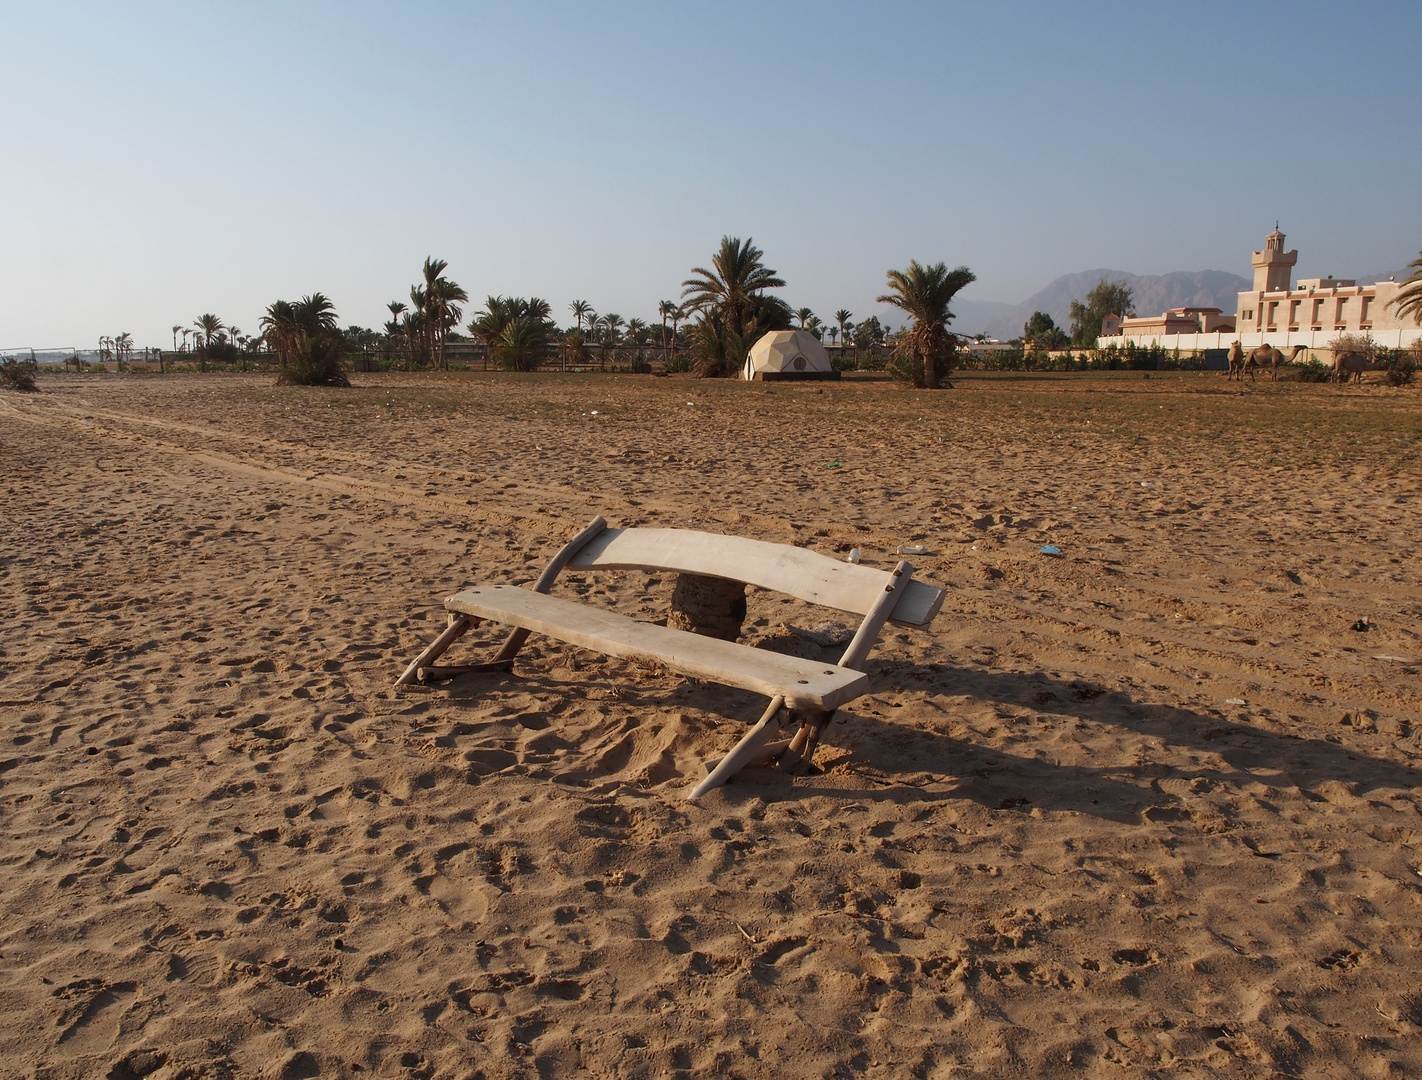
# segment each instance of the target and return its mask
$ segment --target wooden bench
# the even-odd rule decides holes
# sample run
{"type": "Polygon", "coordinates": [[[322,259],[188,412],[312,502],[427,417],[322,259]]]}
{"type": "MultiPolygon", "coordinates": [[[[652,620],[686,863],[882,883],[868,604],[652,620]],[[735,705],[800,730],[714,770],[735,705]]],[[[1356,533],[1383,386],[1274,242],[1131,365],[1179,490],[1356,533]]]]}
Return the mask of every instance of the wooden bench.
{"type": "Polygon", "coordinates": [[[611,656],[652,660],[677,673],[767,695],[771,701],[757,724],[691,793],[692,799],[721,784],[750,762],[777,758],[783,768],[808,768],[821,733],[837,708],[863,694],[869,686],[863,665],[885,622],[924,628],[937,616],[944,590],[914,580],[907,561],[888,572],[837,560],[806,549],[733,536],[674,529],[610,529],[599,516],[558,553],[531,589],[500,585],[474,586],[446,599],[450,625],[404,671],[396,685],[440,679],[478,671],[507,670],[531,631],[611,656]],[[744,583],[863,617],[860,626],[837,664],[815,662],[662,626],[546,594],[564,568],[579,570],[638,570],[700,575],[744,583]],[[435,666],[435,661],[459,638],[484,619],[515,628],[490,662],[460,666],[435,666]],[[799,726],[791,739],[773,741],[781,709],[799,726]]]}

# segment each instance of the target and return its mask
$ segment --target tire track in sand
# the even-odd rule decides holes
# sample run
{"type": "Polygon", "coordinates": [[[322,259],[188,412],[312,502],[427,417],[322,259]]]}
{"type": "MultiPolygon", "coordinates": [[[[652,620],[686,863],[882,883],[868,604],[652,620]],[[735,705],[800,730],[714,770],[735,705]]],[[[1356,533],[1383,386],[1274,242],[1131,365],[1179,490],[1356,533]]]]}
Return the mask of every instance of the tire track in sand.
{"type": "MultiPolygon", "coordinates": [[[[580,491],[548,487],[519,478],[522,493],[538,495],[541,501],[576,505],[578,511],[513,513],[493,511],[470,499],[433,494],[424,489],[332,471],[314,464],[302,470],[253,459],[250,447],[299,459],[336,460],[374,472],[426,470],[427,465],[377,459],[335,448],[316,449],[268,436],[232,432],[216,427],[94,407],[80,397],[81,406],[70,406],[57,401],[26,400],[22,403],[0,402],[10,415],[38,423],[29,409],[106,437],[143,444],[156,450],[242,474],[349,494],[362,494],[388,502],[457,515],[471,522],[507,526],[531,520],[547,522],[555,534],[573,520],[581,522],[598,513],[610,516],[620,509],[626,525],[657,525],[645,518],[648,512],[685,518],[707,525],[724,525],[731,532],[742,532],[748,524],[773,533],[785,530],[785,517],[737,506],[718,513],[699,502],[660,498],[614,507],[605,499],[595,502],[580,491]],[[150,428],[200,439],[204,442],[242,442],[245,453],[202,449],[140,433],[122,425],[150,428]]],[[[894,534],[871,528],[859,530],[862,536],[873,536],[892,547],[894,534]]]]}
{"type": "MultiPolygon", "coordinates": [[[[363,495],[384,501],[459,516],[472,521],[504,526],[538,518],[559,523],[565,519],[556,514],[510,514],[486,509],[473,500],[434,494],[407,486],[320,469],[294,469],[217,450],[201,449],[115,426],[125,423],[196,436],[208,441],[232,441],[239,437],[217,428],[96,409],[76,409],[46,402],[31,410],[0,399],[0,411],[13,418],[33,423],[58,420],[103,437],[142,444],[151,449],[244,475],[347,494],[363,495]]],[[[311,449],[269,437],[242,438],[265,449],[282,451],[298,458],[322,455],[379,471],[390,466],[348,452],[311,449]]],[[[554,492],[538,489],[540,494],[555,496],[554,492]]],[[[567,498],[567,493],[556,493],[559,498],[567,498]]]]}

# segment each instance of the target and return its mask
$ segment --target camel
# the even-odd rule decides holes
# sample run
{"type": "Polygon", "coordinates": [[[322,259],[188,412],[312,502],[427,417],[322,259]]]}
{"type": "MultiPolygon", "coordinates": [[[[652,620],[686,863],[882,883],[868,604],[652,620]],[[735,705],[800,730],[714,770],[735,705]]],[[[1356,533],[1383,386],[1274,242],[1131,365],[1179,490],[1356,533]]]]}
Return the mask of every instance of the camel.
{"type": "Polygon", "coordinates": [[[1332,376],[1338,379],[1340,387],[1349,380],[1361,385],[1361,377],[1364,371],[1375,371],[1378,365],[1362,354],[1353,350],[1334,355],[1332,376]]]}
{"type": "Polygon", "coordinates": [[[1240,342],[1236,340],[1231,345],[1228,355],[1228,373],[1227,378],[1231,380],[1238,374],[1241,382],[1245,365],[1244,353],[1240,342]]]}
{"type": "Polygon", "coordinates": [[[1279,349],[1268,345],[1261,345],[1250,353],[1245,364],[1250,373],[1251,380],[1253,380],[1255,368],[1269,368],[1272,381],[1277,381],[1279,368],[1285,363],[1293,364],[1301,353],[1306,351],[1306,345],[1295,345],[1287,361],[1279,349]]]}

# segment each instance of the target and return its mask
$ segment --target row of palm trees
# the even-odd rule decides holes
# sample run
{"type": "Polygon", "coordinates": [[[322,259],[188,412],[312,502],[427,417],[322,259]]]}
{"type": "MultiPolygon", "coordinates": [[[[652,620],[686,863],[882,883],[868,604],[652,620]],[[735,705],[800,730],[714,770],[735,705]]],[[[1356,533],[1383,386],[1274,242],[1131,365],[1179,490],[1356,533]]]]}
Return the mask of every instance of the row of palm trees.
{"type": "MultiPolygon", "coordinates": [[[[658,304],[659,330],[640,319],[596,313],[587,300],[574,300],[569,306],[575,325],[560,331],[546,299],[490,296],[466,326],[471,336],[485,345],[488,354],[509,370],[533,370],[559,345],[564,365],[586,361],[589,346],[600,346],[604,367],[610,353],[624,343],[652,346],[654,333],[667,358],[675,348],[689,348],[697,375],[712,377],[738,374],[753,342],[766,332],[798,327],[836,342],[876,345],[885,335],[875,316],[856,326],[848,309],[837,310],[828,326],[807,306],[794,310],[772,291],[786,286],[751,240],[724,236],[709,265],[694,267],[683,285],[680,301],[664,300],[658,304]]],[[[906,270],[887,271],[887,292],[876,300],[900,309],[910,321],[894,338],[894,374],[918,387],[935,387],[951,362],[957,341],[947,328],[953,317],[949,305],[958,292],[976,278],[966,266],[949,270],[944,262],[924,266],[912,260],[906,270]]],[[[275,301],[263,316],[261,334],[253,339],[209,312],[197,318],[192,329],[174,325],[174,350],[181,332],[185,351],[189,335],[195,337],[194,349],[204,354],[229,342],[245,351],[265,345],[275,352],[283,369],[304,371],[316,381],[330,382],[346,345],[329,299],[318,292],[295,302],[275,301]]],[[[387,346],[402,351],[410,368],[419,363],[447,369],[447,343],[456,337],[469,298],[466,290],[446,276],[447,261],[429,256],[422,267],[422,280],[411,287],[408,300],[388,303],[391,319],[384,325],[387,346]]]]}
{"type": "Polygon", "coordinates": [[[264,343],[260,336],[252,337],[244,334],[235,324],[229,327],[215,314],[205,313],[195,320],[192,329],[176,324],[171,328],[175,353],[211,349],[215,346],[231,343],[235,348],[249,352],[261,348],[264,343]],[[190,335],[194,340],[190,351],[188,341],[190,335]],[[180,345],[179,334],[182,340],[180,345]]]}
{"type": "MultiPolygon", "coordinates": [[[[851,312],[841,308],[828,326],[807,307],[791,312],[784,302],[764,292],[785,284],[760,262],[762,254],[751,242],[726,237],[710,268],[696,268],[694,283],[686,283],[682,301],[663,300],[658,303],[658,324],[610,312],[599,315],[587,299],[575,299],[569,306],[574,325],[561,330],[551,316],[551,306],[541,298],[490,296],[467,325],[468,335],[486,346],[486,355],[510,370],[531,370],[557,346],[564,367],[587,361],[590,347],[600,349],[602,367],[621,345],[660,346],[665,361],[676,348],[690,348],[721,359],[701,362],[698,369],[707,375],[739,370],[737,357],[759,333],[795,325],[837,343],[855,330],[851,312]],[[730,305],[717,305],[719,283],[729,282],[735,295],[730,305]],[[688,333],[682,325],[693,317],[699,319],[688,333]]],[[[409,303],[399,299],[386,304],[392,317],[383,326],[389,351],[404,356],[407,367],[429,365],[447,369],[447,342],[463,337],[456,331],[468,298],[467,290],[444,276],[447,262],[429,256],[423,267],[423,283],[411,286],[409,303]]],[[[871,341],[882,332],[876,319],[868,325],[871,341]]]]}
{"type": "Polygon", "coordinates": [[[130,332],[123,332],[116,336],[102,336],[99,340],[99,358],[102,363],[113,358],[120,367],[127,360],[131,358],[135,350],[134,340],[130,332]]]}
{"type": "Polygon", "coordinates": [[[443,275],[448,265],[445,260],[428,257],[422,269],[423,282],[411,286],[409,306],[398,300],[387,303],[392,319],[385,326],[390,339],[403,339],[411,366],[416,362],[429,363],[440,368],[447,368],[446,346],[450,335],[459,325],[463,315],[463,305],[469,301],[467,291],[443,275]]]}
{"type": "MultiPolygon", "coordinates": [[[[765,332],[798,327],[835,342],[877,345],[886,335],[876,316],[857,326],[849,309],[837,310],[828,326],[807,306],[794,311],[771,291],[785,287],[785,281],[764,264],[763,253],[750,238],[724,237],[709,266],[694,267],[684,283],[680,301],[664,300],[658,304],[659,327],[614,313],[598,314],[587,300],[575,299],[569,306],[574,325],[560,331],[546,299],[491,295],[466,326],[470,336],[485,345],[487,355],[509,370],[533,370],[558,345],[564,365],[586,361],[589,346],[600,346],[604,367],[610,353],[625,342],[641,346],[660,343],[666,357],[677,347],[690,347],[696,373],[710,378],[738,373],[753,342],[765,332]]],[[[951,270],[943,263],[924,265],[912,260],[907,269],[887,272],[888,292],[877,299],[904,312],[910,323],[896,336],[893,370],[915,386],[935,387],[952,359],[956,340],[947,328],[953,317],[949,305],[958,292],[976,278],[966,266],[951,270]]],[[[409,367],[418,363],[447,368],[446,344],[456,334],[469,294],[444,274],[448,263],[432,257],[425,259],[422,283],[411,287],[409,305],[397,300],[387,305],[393,318],[384,325],[389,344],[404,351],[409,367]]]]}

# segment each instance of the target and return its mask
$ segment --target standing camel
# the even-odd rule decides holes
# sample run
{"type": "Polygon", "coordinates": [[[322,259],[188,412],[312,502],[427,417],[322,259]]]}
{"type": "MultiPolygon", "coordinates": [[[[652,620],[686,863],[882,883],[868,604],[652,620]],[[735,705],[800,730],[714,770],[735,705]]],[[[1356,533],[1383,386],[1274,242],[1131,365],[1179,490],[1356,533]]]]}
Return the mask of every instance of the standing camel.
{"type": "Polygon", "coordinates": [[[1270,370],[1272,380],[1277,381],[1279,367],[1285,363],[1293,364],[1297,359],[1299,354],[1306,351],[1306,345],[1295,345],[1287,361],[1279,349],[1266,345],[1261,345],[1250,353],[1245,365],[1248,369],[1253,381],[1255,368],[1266,368],[1270,370]]]}
{"type": "Polygon", "coordinates": [[[1360,385],[1363,372],[1376,370],[1377,365],[1363,354],[1355,351],[1345,351],[1334,356],[1332,376],[1338,379],[1340,387],[1350,380],[1360,385]]]}
{"type": "Polygon", "coordinates": [[[1236,340],[1231,345],[1228,355],[1228,362],[1229,366],[1227,378],[1232,381],[1238,373],[1241,382],[1245,365],[1244,353],[1240,342],[1236,340]]]}

